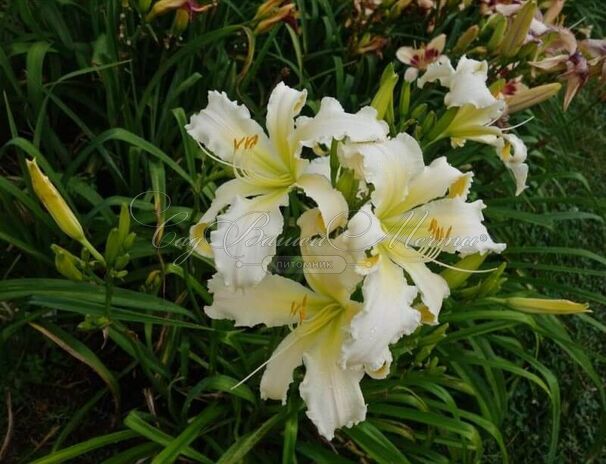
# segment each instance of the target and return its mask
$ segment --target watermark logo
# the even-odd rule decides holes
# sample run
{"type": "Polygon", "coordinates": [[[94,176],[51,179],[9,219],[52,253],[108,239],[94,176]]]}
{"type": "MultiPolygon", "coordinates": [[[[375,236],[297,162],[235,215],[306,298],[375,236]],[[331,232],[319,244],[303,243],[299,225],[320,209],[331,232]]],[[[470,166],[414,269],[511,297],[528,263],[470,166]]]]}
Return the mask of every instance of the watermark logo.
{"type": "MultiPolygon", "coordinates": [[[[346,255],[359,256],[379,245],[388,252],[403,248],[414,252],[407,254],[405,259],[420,261],[432,261],[443,251],[453,251],[477,249],[480,243],[489,239],[486,234],[458,236],[452,224],[441,223],[440,218],[431,217],[427,211],[420,212],[413,210],[402,215],[399,221],[392,221],[388,226],[379,223],[376,217],[364,210],[349,212],[347,217],[351,219],[348,227],[338,230],[338,237],[329,235],[318,235],[310,237],[285,236],[277,225],[283,222],[275,219],[276,211],[249,211],[235,218],[220,214],[213,223],[206,225],[203,237],[183,233],[183,226],[193,224],[191,213],[187,210],[170,207],[170,198],[165,195],[165,209],[155,215],[165,219],[154,224],[140,219],[136,213],[142,210],[153,211],[149,204],[141,199],[155,192],[145,192],[132,199],[130,206],[131,215],[136,222],[145,227],[153,228],[152,245],[158,249],[176,249],[182,251],[174,260],[174,264],[183,264],[202,244],[209,244],[215,253],[219,252],[235,261],[237,267],[260,266],[264,269],[273,268],[278,274],[299,271],[322,273],[341,273],[351,264],[342,256],[346,255]],[[276,249],[295,247],[304,250],[317,250],[320,255],[308,256],[274,256],[276,249]],[[334,249],[334,255],[329,252],[334,249]]],[[[329,221],[327,229],[332,230],[331,225],[343,223],[343,216],[339,215],[329,221]]]]}

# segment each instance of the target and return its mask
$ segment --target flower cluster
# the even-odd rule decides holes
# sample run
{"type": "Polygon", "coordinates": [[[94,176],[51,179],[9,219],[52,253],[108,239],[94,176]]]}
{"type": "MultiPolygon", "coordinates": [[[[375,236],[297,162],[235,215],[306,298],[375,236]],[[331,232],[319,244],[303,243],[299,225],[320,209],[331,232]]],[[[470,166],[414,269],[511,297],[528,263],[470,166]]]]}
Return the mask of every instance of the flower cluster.
{"type": "MultiPolygon", "coordinates": [[[[481,0],[479,10],[485,18],[470,27],[457,38],[453,52],[496,57],[500,63],[494,70],[503,78],[502,89],[512,99],[520,92],[516,100],[524,100],[529,96],[527,87],[523,82],[543,81],[552,74],[557,74],[558,79],[567,85],[563,105],[566,110],[576,94],[592,77],[603,82],[606,77],[606,40],[590,38],[591,29],[587,28],[576,31],[564,25],[565,16],[561,14],[566,0],[555,0],[537,3],[533,0],[481,0]]],[[[408,67],[407,76],[415,79],[419,70],[424,70],[428,64],[436,60],[444,48],[445,34],[440,34],[426,46],[417,50],[412,47],[400,47],[396,56],[408,67]]],[[[454,3],[453,8],[475,11],[475,3],[454,3]]],[[[540,95],[543,99],[551,97],[555,92],[542,92],[540,88],[534,96],[540,95]]],[[[522,109],[518,107],[510,111],[522,109]]]]}
{"type": "MultiPolygon", "coordinates": [[[[443,299],[450,295],[446,281],[428,267],[444,252],[462,255],[502,251],[506,245],[493,242],[483,224],[484,202],[467,200],[474,174],[456,169],[442,156],[426,165],[419,142],[404,132],[390,138],[388,125],[377,117],[377,110],[368,106],[353,114],[346,112],[335,98],[324,98],[315,117],[299,116],[306,103],[306,93],[279,83],[273,91],[267,104],[266,131],[252,118],[247,108],[229,100],[225,93],[209,92],[207,107],[192,117],[186,129],[208,156],[231,169],[236,177],[220,186],[210,207],[190,232],[193,249],[204,257],[213,258],[217,272],[208,285],[215,300],[204,310],[210,318],[234,320],[237,326],[288,326],[291,330],[267,361],[260,386],[262,398],[286,401],[295,368],[304,364],[306,373],[298,389],[307,406],[307,414],[325,438],[333,438],[335,429],[365,420],[366,406],[359,384],[365,374],[378,380],[388,376],[392,359],[390,345],[416,330],[422,323],[437,324],[443,299]],[[283,217],[286,212],[297,221],[305,284],[268,271],[268,265],[276,253],[276,237],[296,225],[283,217]],[[301,213],[302,204],[311,204],[301,213]]],[[[481,72],[470,59],[439,75],[441,83],[451,88],[446,102],[462,111],[488,112],[496,100],[490,95],[466,95],[455,74],[481,72]]],[[[461,140],[472,135],[452,132],[451,138],[461,140]]],[[[424,81],[438,74],[430,65],[424,81]]]]}

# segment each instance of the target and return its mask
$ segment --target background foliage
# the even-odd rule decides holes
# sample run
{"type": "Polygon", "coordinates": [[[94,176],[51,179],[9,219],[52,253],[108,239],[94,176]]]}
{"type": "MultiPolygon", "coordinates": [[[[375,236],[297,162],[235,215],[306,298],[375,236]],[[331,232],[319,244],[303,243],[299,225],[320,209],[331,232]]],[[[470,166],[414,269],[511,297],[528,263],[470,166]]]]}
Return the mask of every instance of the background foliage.
{"type": "MultiPolygon", "coordinates": [[[[0,273],[0,385],[7,403],[0,427],[7,432],[5,462],[80,462],[129,463],[145,458],[150,462],[360,462],[583,462],[606,459],[602,444],[604,433],[605,326],[603,284],[606,273],[604,214],[606,207],[603,158],[605,109],[588,88],[565,115],[556,100],[524,113],[536,116],[523,132],[530,149],[530,187],[521,197],[513,197],[513,181],[489,148],[471,144],[455,153],[455,165],[474,164],[477,195],[487,200],[489,228],[497,240],[511,244],[503,257],[491,257],[485,268],[507,263],[505,274],[471,279],[446,301],[439,326],[425,328],[396,345],[393,373],[387,381],[363,381],[370,416],[365,423],[339,432],[331,444],[320,439],[305,417],[300,399],[293,393],[286,407],[257,398],[258,375],[235,389],[230,388],[264,361],[282,337],[274,331],[234,329],[230,322],[208,320],[200,308],[210,301],[204,283],[213,271],[211,263],[195,258],[178,260],[185,250],[175,246],[229,172],[203,159],[182,128],[189,115],[205,106],[208,89],[219,89],[244,102],[261,119],[270,89],[281,80],[309,91],[309,114],[323,95],[335,95],[348,111],[370,102],[385,64],[392,60],[397,46],[426,38],[423,22],[413,15],[389,26],[390,43],[382,55],[354,55],[344,21],[352,11],[349,1],[299,0],[300,32],[283,24],[257,36],[250,28],[258,3],[223,1],[209,13],[197,16],[180,38],[170,35],[172,16],[147,24],[137,10],[119,0],[2,2],[0,21],[0,81],[2,86],[0,208],[0,273]],[[34,197],[24,161],[34,156],[79,216],[96,248],[103,249],[110,230],[118,225],[120,205],[133,203],[131,229],[136,235],[126,272],[108,277],[99,272],[93,283],[68,281],[55,270],[52,243],[79,255],[79,249],[63,235],[34,197]],[[591,303],[594,314],[572,318],[533,316],[501,307],[484,297],[498,286],[502,295],[542,293],[591,303]],[[152,245],[162,223],[162,247],[152,245]]],[[[567,5],[570,17],[603,29],[606,23],[601,1],[579,0],[567,5]]],[[[444,33],[463,30],[478,18],[466,12],[445,19],[444,33]]],[[[430,95],[413,94],[412,107],[430,95]]]]}

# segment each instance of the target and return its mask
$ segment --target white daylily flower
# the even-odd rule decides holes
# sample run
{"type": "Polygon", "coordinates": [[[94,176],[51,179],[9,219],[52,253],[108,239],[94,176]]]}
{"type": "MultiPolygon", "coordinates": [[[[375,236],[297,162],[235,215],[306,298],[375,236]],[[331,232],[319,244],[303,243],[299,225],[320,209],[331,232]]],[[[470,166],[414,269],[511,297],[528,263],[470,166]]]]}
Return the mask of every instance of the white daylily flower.
{"type": "Polygon", "coordinates": [[[516,180],[516,196],[524,190],[529,166],[523,163],[526,158],[526,148],[521,140],[515,136],[506,134],[502,129],[493,125],[506,112],[506,104],[504,98],[493,96],[486,83],[488,75],[488,65],[486,61],[481,62],[462,56],[455,71],[448,60],[430,65],[426,74],[419,79],[419,86],[424,86],[426,82],[440,81],[441,85],[450,89],[443,101],[448,108],[458,108],[457,112],[450,124],[441,136],[450,138],[453,147],[461,147],[469,140],[494,146],[500,158],[512,172],[516,180]]]}
{"type": "Polygon", "coordinates": [[[500,107],[501,113],[504,109],[504,103],[493,96],[486,84],[488,73],[488,63],[466,58],[462,55],[455,70],[445,55],[437,62],[429,65],[427,72],[419,79],[418,84],[421,89],[426,83],[439,81],[442,86],[450,89],[443,101],[448,108],[457,107],[462,108],[470,106],[476,109],[496,108],[500,107]]]}
{"type": "MultiPolygon", "coordinates": [[[[257,286],[241,290],[230,289],[217,275],[210,281],[209,288],[214,296],[213,304],[205,308],[207,314],[214,319],[234,319],[237,326],[252,326],[260,323],[270,327],[283,325],[296,326],[277,347],[267,363],[260,385],[261,398],[286,401],[289,386],[293,379],[293,371],[303,364],[307,370],[298,390],[307,405],[307,415],[317,427],[320,434],[329,440],[333,438],[335,429],[345,426],[349,427],[365,419],[366,406],[359,384],[365,372],[365,366],[348,367],[342,363],[342,351],[349,325],[353,317],[361,311],[361,304],[350,300],[350,296],[362,277],[354,271],[355,257],[345,251],[345,245],[339,237],[330,244],[324,236],[324,242],[309,243],[304,241],[301,248],[304,265],[304,274],[309,288],[279,275],[268,275],[257,286]],[[330,268],[320,265],[326,261],[347,264],[336,272],[325,273],[317,270],[330,268]]],[[[315,209],[304,213],[299,220],[303,239],[317,234],[323,227],[319,211],[315,209]]],[[[367,369],[369,375],[383,375],[367,369]]]]}
{"type": "Polygon", "coordinates": [[[352,319],[350,336],[344,348],[344,362],[350,366],[364,365],[376,369],[391,362],[388,345],[396,341],[403,335],[413,332],[421,321],[421,314],[411,306],[417,290],[436,322],[443,300],[450,293],[446,281],[427,267],[442,251],[464,255],[504,250],[505,245],[494,243],[482,223],[484,203],[479,200],[468,204],[466,200],[472,178],[471,173],[465,174],[449,165],[443,156],[425,167],[420,146],[411,136],[404,134],[385,142],[348,147],[349,153],[342,153],[342,163],[361,166],[366,181],[374,186],[370,204],[366,205],[350,220],[346,234],[348,245],[352,250],[370,250],[371,257],[366,260],[367,268],[359,266],[360,271],[368,275],[363,283],[364,309],[352,319]],[[407,286],[402,270],[406,273],[415,286],[407,286]]]}
{"type": "Polygon", "coordinates": [[[194,251],[209,258],[214,255],[217,270],[224,278],[227,285],[242,288],[257,284],[265,275],[266,266],[276,249],[275,240],[282,230],[283,221],[279,206],[287,205],[289,192],[296,187],[301,189],[318,204],[325,226],[338,227],[346,220],[347,205],[341,193],[332,187],[329,179],[318,172],[320,166],[300,157],[302,148],[345,138],[353,142],[367,142],[384,139],[389,131],[386,123],[377,119],[375,109],[367,107],[354,114],[346,113],[336,99],[326,97],[322,100],[318,114],[312,118],[302,116],[295,119],[305,104],[307,91],[297,91],[280,82],[273,91],[269,99],[266,122],[268,136],[259,124],[252,119],[247,108],[229,100],[225,93],[209,92],[208,106],[192,117],[186,129],[193,138],[210,151],[216,160],[232,167],[237,178],[220,186],[210,207],[190,233],[194,251]],[[228,206],[228,211],[218,217],[217,229],[210,234],[212,248],[204,239],[204,231],[214,222],[221,210],[228,206]]]}

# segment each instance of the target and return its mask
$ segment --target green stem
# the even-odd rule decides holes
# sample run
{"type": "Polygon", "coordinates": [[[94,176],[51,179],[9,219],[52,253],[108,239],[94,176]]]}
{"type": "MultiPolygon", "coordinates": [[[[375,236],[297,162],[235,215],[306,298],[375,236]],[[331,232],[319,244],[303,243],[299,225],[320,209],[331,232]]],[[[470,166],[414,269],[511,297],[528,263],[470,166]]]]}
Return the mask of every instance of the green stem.
{"type": "Polygon", "coordinates": [[[80,243],[91,253],[93,257],[101,263],[104,267],[106,266],[106,262],[104,258],[85,237],[84,237],[80,243]]]}

